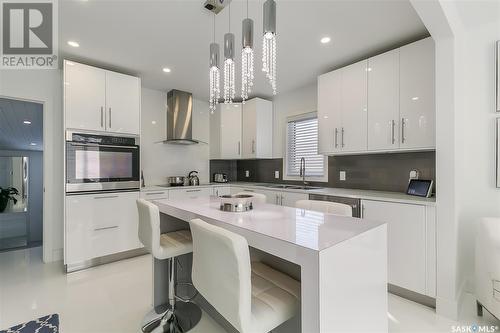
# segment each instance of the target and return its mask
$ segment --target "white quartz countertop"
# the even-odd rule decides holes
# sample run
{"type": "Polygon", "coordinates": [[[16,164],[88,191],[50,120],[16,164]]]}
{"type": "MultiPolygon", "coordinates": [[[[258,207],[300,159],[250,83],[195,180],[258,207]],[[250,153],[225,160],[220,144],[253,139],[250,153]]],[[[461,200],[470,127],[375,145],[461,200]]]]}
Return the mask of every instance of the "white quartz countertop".
{"type": "Polygon", "coordinates": [[[224,212],[219,209],[220,201],[214,197],[199,197],[201,198],[176,200],[167,199],[155,201],[162,213],[187,221],[197,217],[202,219],[209,223],[224,224],[248,230],[270,238],[280,240],[315,251],[321,251],[384,224],[384,222],[348,217],[344,217],[335,215],[289,207],[267,204],[256,203],[252,211],[238,213],[224,212]]]}

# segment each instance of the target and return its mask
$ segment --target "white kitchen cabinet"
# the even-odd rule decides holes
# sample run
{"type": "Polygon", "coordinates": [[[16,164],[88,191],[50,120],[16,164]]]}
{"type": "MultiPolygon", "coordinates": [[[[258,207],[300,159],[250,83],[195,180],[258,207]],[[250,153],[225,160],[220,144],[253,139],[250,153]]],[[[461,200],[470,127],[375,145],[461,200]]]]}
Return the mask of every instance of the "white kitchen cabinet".
{"type": "Polygon", "coordinates": [[[105,95],[106,84],[105,71],[101,69],[69,61],[64,61],[64,103],[66,128],[90,130],[101,131],[105,130],[105,118],[106,94],[105,95]]]}
{"type": "Polygon", "coordinates": [[[285,192],[285,191],[281,193],[281,198],[280,202],[282,206],[296,207],[296,202],[299,200],[307,200],[309,196],[305,193],[289,192],[285,192]]]}
{"type": "Polygon", "coordinates": [[[355,152],[367,151],[367,59],[324,75],[319,78],[318,83],[318,110],[319,152],[324,153],[355,152]]]}
{"type": "Polygon", "coordinates": [[[368,59],[368,104],[369,108],[368,115],[368,150],[390,150],[399,148],[399,48],[368,59]]]}
{"type": "Polygon", "coordinates": [[[64,96],[65,128],[72,129],[102,131],[140,135],[140,82],[139,78],[69,61],[64,61],[64,96]]]}
{"type": "Polygon", "coordinates": [[[220,104],[215,112],[211,115],[210,124],[211,131],[210,138],[210,154],[212,159],[240,159],[242,155],[241,152],[242,130],[242,108],[241,104],[234,103],[236,104],[220,104]]]}
{"type": "Polygon", "coordinates": [[[242,132],[241,157],[245,159],[254,158],[272,158],[273,121],[273,113],[272,102],[259,98],[254,98],[247,101],[242,106],[242,132]]]}
{"type": "Polygon", "coordinates": [[[427,148],[435,148],[435,74],[434,51],[434,40],[430,37],[411,44],[406,45],[400,48],[400,132],[400,146],[404,149],[427,148]]]}
{"type": "Polygon", "coordinates": [[[106,127],[107,131],[120,133],[135,134],[140,134],[140,82],[139,78],[109,71],[106,71],[106,127]]]}
{"type": "Polygon", "coordinates": [[[342,125],[339,130],[340,134],[340,144],[342,152],[355,152],[367,150],[367,60],[364,60],[348,66],[341,69],[342,82],[341,85],[341,121],[342,125]]]}
{"type": "Polygon", "coordinates": [[[230,187],[226,186],[227,187],[213,187],[212,191],[212,195],[216,196],[229,195],[231,194],[231,190],[230,187]]]}
{"type": "Polygon", "coordinates": [[[65,265],[77,265],[91,259],[143,247],[138,238],[138,215],[136,201],[139,197],[139,192],[126,192],[122,193],[110,193],[66,196],[65,225],[65,265]]]}
{"type": "Polygon", "coordinates": [[[174,189],[169,190],[169,199],[193,199],[201,197],[209,197],[212,193],[212,189],[207,187],[199,188],[201,187],[188,187],[190,188],[174,189]]]}
{"type": "Polygon", "coordinates": [[[235,192],[234,194],[241,192],[247,192],[263,194],[266,196],[266,203],[275,204],[278,202],[278,196],[280,192],[278,191],[269,190],[265,189],[247,188],[239,188],[239,192],[235,192]]]}
{"type": "Polygon", "coordinates": [[[319,145],[318,147],[319,153],[324,154],[332,153],[340,151],[339,139],[339,135],[338,131],[341,126],[341,113],[340,109],[341,103],[341,71],[333,71],[320,76],[319,75],[318,82],[318,127],[319,145]]]}
{"type": "Polygon", "coordinates": [[[362,205],[362,214],[363,218],[388,222],[388,283],[425,295],[435,297],[435,267],[436,263],[435,224],[435,213],[433,214],[433,208],[419,205],[363,200],[362,205]]]}

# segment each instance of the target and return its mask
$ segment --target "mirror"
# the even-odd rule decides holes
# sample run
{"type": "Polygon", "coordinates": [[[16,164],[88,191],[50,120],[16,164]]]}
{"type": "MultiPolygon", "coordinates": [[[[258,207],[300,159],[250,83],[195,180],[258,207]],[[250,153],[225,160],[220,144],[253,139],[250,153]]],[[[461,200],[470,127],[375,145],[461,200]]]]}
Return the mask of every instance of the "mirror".
{"type": "Polygon", "coordinates": [[[12,187],[18,190],[19,194],[16,198],[18,200],[15,206],[11,200],[8,204],[8,210],[21,211],[27,209],[28,197],[28,186],[29,180],[28,169],[29,157],[15,156],[0,156],[0,187],[4,188],[12,187]]]}

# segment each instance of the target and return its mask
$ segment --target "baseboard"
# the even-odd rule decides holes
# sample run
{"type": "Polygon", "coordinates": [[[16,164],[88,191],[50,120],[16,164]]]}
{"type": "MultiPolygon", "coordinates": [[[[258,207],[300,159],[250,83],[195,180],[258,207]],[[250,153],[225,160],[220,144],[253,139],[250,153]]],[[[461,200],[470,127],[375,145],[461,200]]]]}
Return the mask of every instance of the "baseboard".
{"type": "Polygon", "coordinates": [[[436,308],[436,299],[401,287],[390,284],[388,284],[388,291],[393,294],[401,297],[432,308],[436,308]]]}
{"type": "Polygon", "coordinates": [[[144,248],[136,249],[118,253],[96,258],[82,262],[74,264],[65,265],[65,269],[67,273],[69,273],[89,268],[117,261],[134,257],[146,254],[149,252],[144,248]]]}

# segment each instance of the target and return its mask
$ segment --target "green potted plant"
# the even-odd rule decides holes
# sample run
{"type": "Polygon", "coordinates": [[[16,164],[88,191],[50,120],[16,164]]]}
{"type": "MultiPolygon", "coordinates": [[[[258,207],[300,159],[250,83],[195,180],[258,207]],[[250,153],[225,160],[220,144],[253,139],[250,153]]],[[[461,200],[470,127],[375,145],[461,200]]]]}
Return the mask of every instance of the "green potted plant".
{"type": "Polygon", "coordinates": [[[9,201],[10,200],[11,200],[16,204],[18,200],[14,197],[20,194],[19,193],[17,189],[13,187],[9,187],[5,188],[0,187],[0,214],[2,211],[3,213],[6,208],[9,201]]]}

